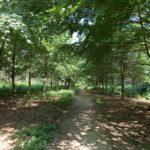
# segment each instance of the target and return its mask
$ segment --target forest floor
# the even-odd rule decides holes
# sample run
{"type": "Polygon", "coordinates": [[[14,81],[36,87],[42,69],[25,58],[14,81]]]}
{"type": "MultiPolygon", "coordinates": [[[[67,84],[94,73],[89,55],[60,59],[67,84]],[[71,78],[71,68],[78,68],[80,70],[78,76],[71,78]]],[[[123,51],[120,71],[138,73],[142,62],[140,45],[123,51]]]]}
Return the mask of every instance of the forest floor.
{"type": "Polygon", "coordinates": [[[73,105],[68,112],[64,115],[60,121],[61,127],[61,133],[57,137],[53,143],[49,146],[49,150],[109,150],[150,150],[150,112],[144,107],[148,104],[150,104],[150,102],[133,100],[133,99],[122,101],[118,99],[113,99],[107,96],[101,96],[101,101],[97,104],[93,101],[93,96],[87,95],[81,95],[76,97],[76,100],[73,105]]]}
{"type": "Polygon", "coordinates": [[[55,98],[50,98],[50,100],[31,100],[29,99],[25,100],[25,98],[21,98],[17,101],[5,102],[0,103],[0,150],[12,150],[15,145],[16,147],[17,141],[16,137],[15,139],[14,137],[18,131],[22,130],[24,128],[29,128],[33,126],[39,125],[45,123],[52,125],[55,124],[56,120],[60,117],[63,111],[63,109],[59,107],[58,106],[55,102],[56,100],[57,102],[57,98],[53,97],[55,98]]]}
{"type": "Polygon", "coordinates": [[[0,150],[10,150],[16,145],[16,140],[9,138],[18,130],[23,127],[26,127],[33,124],[38,124],[41,122],[46,121],[53,124],[57,123],[60,127],[60,131],[57,135],[53,143],[48,146],[48,150],[114,150],[150,150],[150,111],[146,107],[150,102],[131,99],[122,101],[118,98],[112,98],[108,96],[104,96],[98,95],[100,99],[97,104],[94,100],[93,95],[86,93],[78,95],[69,110],[63,111],[57,110],[57,106],[48,101],[30,101],[30,103],[2,103],[0,107],[0,150]]]}

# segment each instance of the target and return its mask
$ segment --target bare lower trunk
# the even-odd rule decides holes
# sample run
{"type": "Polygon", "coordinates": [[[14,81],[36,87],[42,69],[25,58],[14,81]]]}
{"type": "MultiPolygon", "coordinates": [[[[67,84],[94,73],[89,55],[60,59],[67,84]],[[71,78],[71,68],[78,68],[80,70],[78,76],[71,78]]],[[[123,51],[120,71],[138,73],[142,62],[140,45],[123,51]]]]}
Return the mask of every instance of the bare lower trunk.
{"type": "Polygon", "coordinates": [[[29,68],[28,77],[28,94],[32,93],[31,92],[31,70],[29,68]]]}
{"type": "Polygon", "coordinates": [[[45,82],[47,82],[45,77],[43,84],[43,92],[45,93],[47,89],[47,83],[45,82]]]}
{"type": "Polygon", "coordinates": [[[107,94],[108,90],[108,78],[106,74],[105,83],[105,91],[107,94]]]}
{"type": "Polygon", "coordinates": [[[43,92],[45,93],[47,89],[47,85],[48,71],[48,57],[46,55],[44,67],[45,69],[44,75],[43,88],[43,92]]]}
{"type": "Polygon", "coordinates": [[[114,77],[112,73],[111,75],[111,87],[112,97],[114,97],[114,77]]]}
{"type": "Polygon", "coordinates": [[[0,57],[1,57],[4,50],[5,42],[3,40],[0,50],[0,57]]]}
{"type": "Polygon", "coordinates": [[[124,86],[125,74],[125,67],[123,63],[121,66],[121,91],[122,95],[121,93],[121,99],[124,100],[124,88],[125,90],[124,86]]]}
{"type": "Polygon", "coordinates": [[[102,95],[104,92],[104,80],[101,81],[102,85],[102,95]]]}
{"type": "Polygon", "coordinates": [[[12,72],[12,78],[11,76],[12,80],[12,87],[13,97],[15,97],[16,93],[15,81],[15,77],[14,70],[12,72]]]}
{"type": "Polygon", "coordinates": [[[15,69],[16,57],[16,43],[14,43],[14,45],[12,55],[12,70],[11,75],[12,83],[12,87],[13,97],[15,97],[16,93],[15,81],[16,67],[15,69]]]}

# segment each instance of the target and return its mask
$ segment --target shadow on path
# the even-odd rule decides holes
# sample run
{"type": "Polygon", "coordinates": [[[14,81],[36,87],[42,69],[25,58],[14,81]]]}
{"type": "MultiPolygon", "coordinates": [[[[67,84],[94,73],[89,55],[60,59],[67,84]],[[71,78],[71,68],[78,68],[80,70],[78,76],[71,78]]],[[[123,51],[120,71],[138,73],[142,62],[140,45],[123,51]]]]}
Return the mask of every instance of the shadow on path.
{"type": "Polygon", "coordinates": [[[150,141],[149,137],[144,135],[147,132],[149,136],[149,128],[146,128],[140,119],[144,113],[139,110],[135,110],[135,113],[133,108],[128,107],[119,102],[113,103],[109,101],[96,105],[94,103],[91,96],[85,96],[81,95],[76,97],[76,99],[72,107],[68,113],[64,115],[61,121],[60,120],[61,125],[61,129],[62,133],[59,134],[52,145],[49,146],[49,150],[136,150],[140,150],[143,146],[148,148],[150,141]],[[129,114],[133,114],[132,116],[129,114]]]}

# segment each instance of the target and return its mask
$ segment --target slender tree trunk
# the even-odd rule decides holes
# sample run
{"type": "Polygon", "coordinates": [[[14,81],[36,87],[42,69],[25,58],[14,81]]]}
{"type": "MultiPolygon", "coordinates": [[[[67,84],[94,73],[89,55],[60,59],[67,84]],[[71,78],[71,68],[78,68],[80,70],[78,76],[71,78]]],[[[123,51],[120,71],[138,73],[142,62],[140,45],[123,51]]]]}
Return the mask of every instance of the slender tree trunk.
{"type": "Polygon", "coordinates": [[[103,79],[101,80],[102,86],[102,95],[104,92],[104,80],[103,79]]]}
{"type": "Polygon", "coordinates": [[[29,60],[28,72],[28,89],[27,94],[30,95],[31,91],[31,69],[32,63],[31,59],[32,61],[31,55],[30,53],[29,58],[28,62],[29,60]]]}
{"type": "Polygon", "coordinates": [[[64,88],[67,89],[67,81],[65,76],[64,83],[64,88]]]}
{"type": "Polygon", "coordinates": [[[111,74],[111,87],[112,97],[114,97],[114,76],[112,72],[111,74]]]}
{"type": "Polygon", "coordinates": [[[45,70],[44,75],[43,88],[43,92],[45,93],[47,89],[47,85],[48,71],[48,57],[46,57],[45,60],[44,68],[45,70]]]}
{"type": "Polygon", "coordinates": [[[125,90],[124,86],[125,87],[124,83],[125,77],[125,66],[122,62],[121,67],[121,90],[122,96],[121,94],[121,99],[124,100],[124,88],[125,90]]]}
{"type": "Polygon", "coordinates": [[[5,42],[3,41],[1,46],[0,49],[0,70],[3,64],[3,53],[5,45],[5,42]]]}
{"type": "Polygon", "coordinates": [[[0,50],[0,57],[1,57],[4,49],[5,43],[3,40],[0,50]]]}
{"type": "Polygon", "coordinates": [[[97,80],[95,80],[95,87],[94,87],[97,91],[97,89],[99,85],[99,81],[97,80]]]}
{"type": "Polygon", "coordinates": [[[13,49],[12,60],[12,72],[11,76],[12,82],[12,88],[13,96],[14,98],[16,93],[15,84],[15,68],[16,56],[15,49],[13,49]]]}
{"type": "Polygon", "coordinates": [[[101,88],[101,84],[99,80],[98,82],[98,89],[100,92],[101,88]]]}
{"type": "Polygon", "coordinates": [[[72,81],[72,86],[75,87],[75,81],[72,81]]]}
{"type": "Polygon", "coordinates": [[[70,89],[70,80],[68,80],[68,89],[70,89]]]}
{"type": "Polygon", "coordinates": [[[136,84],[136,82],[133,76],[132,79],[132,86],[134,87],[136,84]]]}
{"type": "Polygon", "coordinates": [[[108,91],[108,77],[106,73],[105,82],[105,90],[107,94],[108,91]]]}
{"type": "Polygon", "coordinates": [[[31,90],[31,68],[29,68],[28,75],[28,93],[30,96],[31,90]]]}

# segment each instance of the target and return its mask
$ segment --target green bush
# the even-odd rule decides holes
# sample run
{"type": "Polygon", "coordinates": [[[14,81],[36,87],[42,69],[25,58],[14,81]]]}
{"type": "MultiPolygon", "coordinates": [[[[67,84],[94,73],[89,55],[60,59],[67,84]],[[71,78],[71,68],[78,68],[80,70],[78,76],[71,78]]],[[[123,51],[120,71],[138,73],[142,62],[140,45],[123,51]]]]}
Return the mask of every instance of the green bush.
{"type": "Polygon", "coordinates": [[[57,132],[57,127],[54,125],[46,124],[42,124],[35,127],[32,127],[24,128],[18,132],[16,133],[17,141],[18,139],[17,144],[14,149],[15,150],[47,150],[47,144],[52,141],[54,137],[57,132]]]}
{"type": "Polygon", "coordinates": [[[74,94],[75,94],[73,90],[60,90],[58,91],[49,91],[44,94],[46,97],[53,96],[59,97],[68,96],[74,96],[74,94]]]}
{"type": "MultiPolygon", "coordinates": [[[[12,91],[12,87],[11,83],[8,83],[0,82],[0,97],[2,98],[6,98],[12,96],[13,92],[12,91]]],[[[28,90],[28,86],[27,83],[17,83],[16,86],[16,92],[17,96],[21,96],[26,95],[28,90]]],[[[39,83],[37,84],[33,84],[31,87],[31,93],[37,93],[42,91],[43,87],[43,85],[39,83]]]]}
{"type": "Polygon", "coordinates": [[[127,96],[138,97],[142,97],[140,96],[147,98],[145,99],[150,99],[150,89],[149,85],[145,84],[141,84],[137,86],[129,86],[125,88],[125,93],[127,96]]]}
{"type": "Polygon", "coordinates": [[[143,95],[143,97],[149,100],[150,100],[150,89],[149,89],[146,94],[143,95]]]}
{"type": "Polygon", "coordinates": [[[65,95],[67,96],[62,96],[58,102],[59,106],[63,108],[65,108],[71,105],[73,100],[73,96],[71,95],[65,95]]]}

